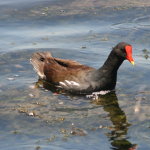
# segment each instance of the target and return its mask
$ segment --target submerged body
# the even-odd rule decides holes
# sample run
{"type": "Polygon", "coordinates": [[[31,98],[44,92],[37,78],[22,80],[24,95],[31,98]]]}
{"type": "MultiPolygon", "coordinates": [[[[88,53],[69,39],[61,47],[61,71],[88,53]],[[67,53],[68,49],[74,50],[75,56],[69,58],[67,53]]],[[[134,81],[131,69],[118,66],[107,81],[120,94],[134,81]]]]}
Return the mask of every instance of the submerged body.
{"type": "Polygon", "coordinates": [[[35,70],[41,79],[43,79],[69,92],[81,94],[79,93],[89,93],[97,91],[106,90],[112,90],[114,89],[116,85],[117,75],[117,71],[118,69],[125,59],[127,59],[132,63],[134,62],[132,56],[132,46],[126,43],[122,42],[121,42],[114,47],[104,64],[98,69],[93,68],[85,65],[83,65],[75,61],[63,59],[55,58],[48,52],[38,52],[33,54],[30,60],[35,70]]]}

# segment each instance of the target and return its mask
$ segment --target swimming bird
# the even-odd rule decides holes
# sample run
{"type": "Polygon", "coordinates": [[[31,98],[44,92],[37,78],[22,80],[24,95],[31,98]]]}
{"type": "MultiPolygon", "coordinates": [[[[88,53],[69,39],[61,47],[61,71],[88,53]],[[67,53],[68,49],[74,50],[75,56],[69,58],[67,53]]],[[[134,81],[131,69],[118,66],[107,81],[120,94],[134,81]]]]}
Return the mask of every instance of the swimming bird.
{"type": "Polygon", "coordinates": [[[33,54],[30,59],[31,64],[32,64],[34,69],[37,73],[40,79],[42,79],[52,84],[57,88],[61,88],[63,90],[67,92],[79,94],[86,94],[98,91],[114,90],[116,85],[117,77],[117,72],[120,66],[123,62],[124,60],[128,60],[130,63],[134,65],[134,61],[132,55],[132,46],[129,44],[124,42],[120,42],[114,47],[112,49],[108,57],[104,63],[100,68],[96,69],[92,67],[85,65],[81,64],[78,62],[71,60],[67,59],[63,59],[52,57],[52,56],[50,52],[39,52],[33,53],[33,54]]]}

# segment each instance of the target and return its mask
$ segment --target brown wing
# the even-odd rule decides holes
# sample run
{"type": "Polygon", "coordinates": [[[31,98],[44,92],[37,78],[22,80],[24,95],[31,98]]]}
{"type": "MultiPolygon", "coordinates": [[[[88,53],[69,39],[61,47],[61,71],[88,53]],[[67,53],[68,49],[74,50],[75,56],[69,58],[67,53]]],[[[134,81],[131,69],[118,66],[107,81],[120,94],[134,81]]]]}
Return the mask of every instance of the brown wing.
{"type": "Polygon", "coordinates": [[[83,65],[79,63],[79,62],[67,59],[54,58],[55,61],[59,64],[65,67],[70,67],[83,65]]]}
{"type": "Polygon", "coordinates": [[[79,78],[79,74],[82,72],[84,72],[84,73],[90,70],[92,70],[94,69],[88,66],[84,65],[83,65],[75,61],[65,59],[55,58],[49,58],[48,62],[50,63],[45,63],[44,69],[44,73],[46,77],[46,81],[47,80],[53,83],[57,83],[61,81],[67,80],[71,80],[76,81],[77,78],[79,78]]]}
{"type": "Polygon", "coordinates": [[[71,80],[75,81],[80,78],[81,78],[81,74],[86,76],[86,73],[87,71],[94,69],[85,65],[83,65],[75,61],[71,60],[56,58],[52,57],[51,53],[47,52],[37,52],[33,54],[30,60],[35,70],[39,76],[41,78],[53,83],[57,83],[56,84],[61,81],[67,80],[71,80]]]}

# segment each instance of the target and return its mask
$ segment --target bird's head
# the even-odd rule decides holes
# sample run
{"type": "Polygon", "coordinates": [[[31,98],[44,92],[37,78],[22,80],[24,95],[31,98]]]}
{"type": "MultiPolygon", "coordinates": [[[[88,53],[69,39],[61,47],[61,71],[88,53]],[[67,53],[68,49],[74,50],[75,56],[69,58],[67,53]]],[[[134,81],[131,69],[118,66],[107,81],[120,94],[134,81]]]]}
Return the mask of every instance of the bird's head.
{"type": "Polygon", "coordinates": [[[118,56],[123,58],[125,61],[125,59],[129,61],[133,66],[134,64],[134,60],[132,56],[132,46],[130,44],[123,42],[121,42],[117,44],[114,48],[115,51],[118,56]]]}

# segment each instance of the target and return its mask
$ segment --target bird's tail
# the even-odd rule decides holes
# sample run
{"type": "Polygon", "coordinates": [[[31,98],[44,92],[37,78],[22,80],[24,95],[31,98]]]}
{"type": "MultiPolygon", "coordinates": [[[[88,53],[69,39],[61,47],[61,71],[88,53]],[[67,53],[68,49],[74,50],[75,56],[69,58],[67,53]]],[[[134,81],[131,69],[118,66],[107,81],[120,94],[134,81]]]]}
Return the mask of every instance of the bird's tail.
{"type": "Polygon", "coordinates": [[[52,57],[50,52],[36,52],[35,54],[34,52],[30,59],[31,64],[32,64],[34,69],[41,79],[45,79],[46,78],[44,72],[44,66],[46,62],[47,64],[47,60],[52,57]]]}

